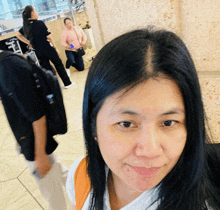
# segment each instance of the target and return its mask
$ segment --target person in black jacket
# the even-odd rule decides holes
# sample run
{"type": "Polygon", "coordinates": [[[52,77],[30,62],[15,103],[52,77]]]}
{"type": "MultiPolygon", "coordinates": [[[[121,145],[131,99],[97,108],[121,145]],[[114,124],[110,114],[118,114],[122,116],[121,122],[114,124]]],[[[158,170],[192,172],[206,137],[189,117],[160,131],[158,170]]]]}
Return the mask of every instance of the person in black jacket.
{"type": "Polygon", "coordinates": [[[68,88],[76,84],[75,82],[71,82],[69,77],[68,76],[61,60],[59,57],[60,53],[55,44],[52,37],[51,33],[42,20],[38,20],[38,14],[34,7],[30,6],[32,5],[27,5],[29,6],[26,6],[22,14],[23,20],[23,26],[17,33],[17,38],[23,42],[29,45],[29,48],[34,48],[40,63],[40,65],[46,69],[54,71],[53,70],[51,64],[50,66],[50,61],[53,63],[58,73],[64,84],[65,88],[68,88]]]}
{"type": "Polygon", "coordinates": [[[17,56],[12,58],[9,55],[0,61],[0,96],[9,123],[12,131],[24,157],[29,168],[37,183],[42,194],[48,201],[51,209],[55,210],[66,209],[66,205],[63,186],[65,185],[65,180],[67,171],[62,169],[62,165],[57,161],[54,152],[58,145],[58,143],[54,140],[53,136],[47,128],[45,106],[44,101],[36,86],[35,79],[31,72],[31,66],[24,58],[17,56]]]}

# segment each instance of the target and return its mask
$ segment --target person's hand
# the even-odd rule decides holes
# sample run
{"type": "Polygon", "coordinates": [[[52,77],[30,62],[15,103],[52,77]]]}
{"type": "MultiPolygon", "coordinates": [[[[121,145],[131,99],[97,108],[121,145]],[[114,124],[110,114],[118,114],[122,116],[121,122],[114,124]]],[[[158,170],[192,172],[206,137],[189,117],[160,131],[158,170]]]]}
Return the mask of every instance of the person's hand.
{"type": "Polygon", "coordinates": [[[60,52],[57,48],[55,49],[58,55],[59,56],[60,56],[60,52]]]}
{"type": "Polygon", "coordinates": [[[67,50],[71,50],[73,49],[69,46],[66,46],[65,49],[67,50]]]}
{"type": "Polygon", "coordinates": [[[37,170],[41,177],[43,177],[49,172],[52,167],[51,163],[50,163],[48,158],[46,154],[43,155],[39,156],[37,156],[35,157],[36,167],[37,170]]]}
{"type": "Polygon", "coordinates": [[[33,49],[32,45],[31,45],[29,41],[28,46],[28,48],[31,49],[33,49]]]}
{"type": "Polygon", "coordinates": [[[86,48],[86,44],[80,44],[82,48],[83,47],[85,50],[86,48]]]}

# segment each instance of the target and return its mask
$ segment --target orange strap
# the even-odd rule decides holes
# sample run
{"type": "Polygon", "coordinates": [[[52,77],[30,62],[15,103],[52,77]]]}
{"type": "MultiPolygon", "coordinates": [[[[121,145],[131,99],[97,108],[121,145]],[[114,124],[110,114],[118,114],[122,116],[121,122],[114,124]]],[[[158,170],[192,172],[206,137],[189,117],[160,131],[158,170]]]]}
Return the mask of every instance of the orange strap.
{"type": "Polygon", "coordinates": [[[85,202],[91,189],[91,186],[89,177],[87,173],[87,166],[86,157],[82,159],[78,166],[76,170],[74,180],[75,186],[75,190],[76,208],[77,210],[81,210],[82,209],[85,202]]]}

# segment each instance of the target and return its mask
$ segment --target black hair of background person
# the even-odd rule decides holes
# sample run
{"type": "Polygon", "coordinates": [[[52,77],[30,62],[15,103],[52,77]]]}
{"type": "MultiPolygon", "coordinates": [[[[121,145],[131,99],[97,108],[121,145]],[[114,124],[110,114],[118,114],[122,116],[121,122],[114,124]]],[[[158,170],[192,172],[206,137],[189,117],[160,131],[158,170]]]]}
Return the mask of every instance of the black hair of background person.
{"type": "Polygon", "coordinates": [[[106,185],[105,164],[101,154],[97,142],[93,139],[96,135],[96,122],[97,114],[106,98],[111,95],[127,87],[130,87],[128,91],[144,81],[161,73],[169,77],[175,81],[179,87],[184,101],[186,119],[187,139],[186,144],[180,159],[170,173],[161,181],[160,186],[159,199],[161,202],[157,210],[169,210],[173,209],[184,210],[189,210],[193,209],[198,210],[202,209],[205,205],[205,201],[209,201],[214,209],[219,209],[220,205],[219,197],[214,186],[208,181],[207,176],[205,156],[204,148],[205,142],[209,142],[206,132],[204,110],[200,87],[195,67],[192,59],[185,45],[180,38],[171,32],[163,30],[156,30],[149,28],[147,29],[131,31],[118,37],[110,42],[99,51],[90,68],[87,79],[85,88],[83,104],[83,128],[87,153],[88,172],[93,190],[93,195],[90,209],[103,210],[103,197],[106,185]],[[146,53],[151,46],[153,53],[153,67],[151,72],[147,66],[146,53]]]}
{"type": "Polygon", "coordinates": [[[31,30],[32,28],[32,24],[29,22],[32,20],[28,20],[31,18],[31,14],[33,10],[33,7],[30,5],[28,5],[28,7],[27,5],[22,13],[23,25],[23,27],[24,35],[26,39],[30,41],[30,43],[34,48],[33,38],[31,30]]]}
{"type": "Polygon", "coordinates": [[[71,18],[68,17],[64,18],[64,22],[63,20],[64,24],[66,24],[66,20],[68,20],[72,21],[71,18]]]}

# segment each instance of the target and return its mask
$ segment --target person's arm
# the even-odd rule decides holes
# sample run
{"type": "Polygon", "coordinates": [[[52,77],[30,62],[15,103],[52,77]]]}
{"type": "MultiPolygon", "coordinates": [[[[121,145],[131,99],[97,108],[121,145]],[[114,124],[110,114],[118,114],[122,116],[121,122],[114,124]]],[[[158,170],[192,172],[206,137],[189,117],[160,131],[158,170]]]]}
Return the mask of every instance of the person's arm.
{"type": "Polygon", "coordinates": [[[51,163],[50,163],[46,153],[46,116],[44,116],[39,119],[39,120],[33,122],[32,124],[34,133],[35,141],[35,158],[37,170],[42,177],[46,175],[52,167],[51,163]]]}
{"type": "Polygon", "coordinates": [[[67,36],[65,32],[66,31],[63,31],[61,37],[61,45],[64,46],[66,50],[71,50],[72,49],[69,45],[66,40],[67,40],[67,36]]]}
{"type": "Polygon", "coordinates": [[[16,37],[21,41],[28,45],[31,50],[32,48],[32,47],[29,40],[28,40],[19,32],[17,32],[16,37]]]}
{"type": "Polygon", "coordinates": [[[55,44],[51,34],[50,34],[47,36],[46,37],[50,42],[52,44],[58,55],[59,57],[60,55],[60,53],[58,49],[55,44]]]}

